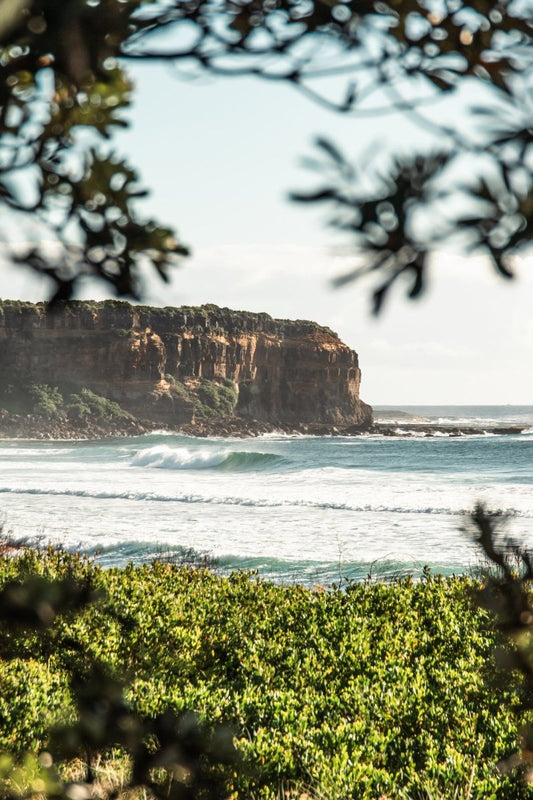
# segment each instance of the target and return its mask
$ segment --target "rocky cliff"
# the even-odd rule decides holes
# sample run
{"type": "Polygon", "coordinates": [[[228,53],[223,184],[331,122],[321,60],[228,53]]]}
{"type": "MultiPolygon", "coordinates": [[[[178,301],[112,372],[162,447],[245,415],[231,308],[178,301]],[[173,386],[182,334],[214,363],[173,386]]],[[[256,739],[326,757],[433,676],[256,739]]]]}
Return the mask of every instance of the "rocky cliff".
{"type": "Polygon", "coordinates": [[[371,408],[359,399],[360,373],[357,355],[329,329],[307,321],[276,320],[267,315],[232,311],[214,306],[154,308],[115,301],[73,303],[58,310],[49,310],[45,305],[0,301],[0,378],[4,398],[21,386],[58,386],[74,408],[82,388],[115,402],[133,416],[175,427],[203,419],[237,415],[242,418],[298,427],[305,423],[368,427],[372,420],[371,408]]]}

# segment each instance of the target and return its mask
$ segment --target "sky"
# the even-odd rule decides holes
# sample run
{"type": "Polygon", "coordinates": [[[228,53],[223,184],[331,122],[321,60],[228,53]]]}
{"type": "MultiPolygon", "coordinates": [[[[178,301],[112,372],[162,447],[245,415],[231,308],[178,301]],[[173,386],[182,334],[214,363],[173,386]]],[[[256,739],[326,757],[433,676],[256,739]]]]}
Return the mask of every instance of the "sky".
{"type": "MultiPolygon", "coordinates": [[[[239,310],[262,311],[279,318],[312,319],[333,329],[359,356],[362,373],[361,397],[372,405],[461,404],[533,404],[533,257],[517,263],[517,281],[505,282],[478,258],[467,258],[444,252],[433,257],[428,288],[419,301],[408,301],[400,290],[392,293],[379,319],[370,314],[370,283],[355,283],[333,291],[330,280],[353,267],[353,255],[338,235],[327,227],[322,212],[289,202],[288,191],[314,186],[318,179],[301,165],[302,156],[311,155],[313,139],[320,134],[340,144],[348,155],[360,155],[370,145],[382,148],[393,142],[408,151],[421,134],[413,125],[398,117],[356,120],[328,112],[297,93],[292,87],[249,79],[208,79],[188,83],[175,77],[170,67],[143,65],[134,67],[137,88],[130,129],[116,137],[116,150],[129,156],[152,192],[142,211],[174,227],[193,252],[174,273],[169,286],[153,278],[147,279],[145,301],[155,305],[214,303],[239,310]]],[[[36,300],[46,297],[47,287],[19,268],[0,270],[0,298],[36,300]]],[[[83,287],[79,296],[104,298],[102,287],[89,284],[83,287]]]]}

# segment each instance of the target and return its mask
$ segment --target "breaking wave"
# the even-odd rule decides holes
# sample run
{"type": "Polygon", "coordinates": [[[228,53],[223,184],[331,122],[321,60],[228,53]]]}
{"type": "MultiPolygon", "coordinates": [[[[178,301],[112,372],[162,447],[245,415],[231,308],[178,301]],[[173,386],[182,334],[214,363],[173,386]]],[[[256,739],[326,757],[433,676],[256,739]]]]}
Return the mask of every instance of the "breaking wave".
{"type": "MultiPolygon", "coordinates": [[[[337,511],[404,514],[442,515],[451,516],[469,513],[469,508],[436,507],[419,505],[360,504],[339,503],[300,499],[275,500],[275,499],[193,494],[171,495],[140,491],[128,491],[120,492],[70,489],[8,487],[0,487],[0,494],[89,498],[95,499],[141,501],[188,504],[197,504],[267,508],[293,508],[297,507],[337,511]]],[[[496,510],[503,514],[515,517],[533,517],[533,509],[522,509],[507,508],[496,510]]]]}
{"type": "Polygon", "coordinates": [[[253,471],[268,469],[286,461],[283,457],[275,454],[256,452],[246,452],[204,449],[200,451],[185,447],[173,448],[163,444],[138,452],[130,462],[134,466],[174,470],[184,470],[215,469],[231,471],[253,471]]]}

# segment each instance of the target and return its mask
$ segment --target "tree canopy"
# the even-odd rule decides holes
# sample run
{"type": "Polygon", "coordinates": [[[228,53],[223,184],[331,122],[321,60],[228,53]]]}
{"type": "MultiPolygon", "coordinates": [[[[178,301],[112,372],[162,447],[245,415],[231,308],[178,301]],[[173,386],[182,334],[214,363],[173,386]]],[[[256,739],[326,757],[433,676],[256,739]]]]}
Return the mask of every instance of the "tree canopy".
{"type": "Polygon", "coordinates": [[[352,118],[402,112],[434,138],[432,146],[414,140],[412,151],[353,165],[332,141],[317,140],[319,157],[310,162],[322,181],[315,191],[292,193],[295,201],[327,204],[333,226],[350,235],[357,267],[337,280],[339,284],[371,271],[378,278],[372,301],[376,312],[397,277],[407,275],[410,297],[418,296],[424,285],[429,255],[450,241],[464,250],[485,254],[503,277],[512,277],[512,258],[526,249],[533,233],[533,106],[530,99],[533,71],[533,2],[523,1],[399,0],[339,3],[334,0],[62,0],[5,0],[0,11],[0,202],[16,217],[29,217],[53,235],[59,249],[52,254],[36,244],[15,258],[56,281],[55,299],[69,299],[80,276],[92,274],[107,282],[118,295],[139,296],[139,265],[148,261],[166,281],[174,259],[188,251],[169,226],[143,219],[136,207],[144,194],[135,169],[111,149],[113,131],[124,125],[132,89],[127,63],[134,61],[172,61],[178,74],[253,75],[265,80],[287,82],[317,102],[352,118]],[[442,101],[465,97],[469,113],[454,119],[436,112],[442,101]]]}

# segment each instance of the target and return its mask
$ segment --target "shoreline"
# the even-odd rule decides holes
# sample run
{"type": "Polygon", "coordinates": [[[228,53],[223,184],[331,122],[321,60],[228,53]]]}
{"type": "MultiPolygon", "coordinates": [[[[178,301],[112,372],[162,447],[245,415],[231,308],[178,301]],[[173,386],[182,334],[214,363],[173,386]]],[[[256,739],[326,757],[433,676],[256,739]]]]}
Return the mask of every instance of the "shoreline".
{"type": "Polygon", "coordinates": [[[304,423],[298,424],[278,423],[235,417],[202,421],[174,426],[152,420],[131,418],[107,420],[103,419],[92,419],[81,425],[76,425],[67,420],[52,420],[36,415],[13,415],[0,417],[0,439],[58,441],[97,441],[112,438],[139,436],[157,431],[162,431],[200,438],[252,438],[267,434],[349,437],[376,435],[399,438],[428,437],[440,437],[455,438],[469,436],[498,435],[519,435],[533,429],[528,424],[490,425],[483,426],[444,424],[425,422],[376,422],[370,427],[316,423],[304,423]]]}

